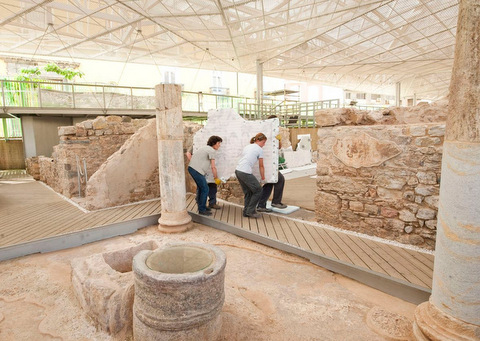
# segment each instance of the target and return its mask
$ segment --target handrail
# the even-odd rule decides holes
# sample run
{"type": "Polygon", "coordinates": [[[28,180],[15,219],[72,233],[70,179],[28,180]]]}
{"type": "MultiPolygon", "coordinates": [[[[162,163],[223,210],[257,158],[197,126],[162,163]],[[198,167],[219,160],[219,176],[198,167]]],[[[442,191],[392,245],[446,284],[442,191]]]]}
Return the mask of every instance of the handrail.
{"type": "MultiPolygon", "coordinates": [[[[148,87],[139,87],[97,84],[42,81],[6,80],[0,80],[2,90],[1,103],[3,108],[9,107],[48,108],[78,108],[99,109],[105,111],[115,109],[132,110],[155,110],[155,89],[148,87]]],[[[245,103],[254,102],[255,99],[246,97],[204,93],[202,92],[182,91],[182,102],[184,111],[189,112],[207,113],[210,109],[226,107],[236,107],[236,103],[245,103]]]]}
{"type": "Polygon", "coordinates": [[[315,127],[315,112],[320,109],[325,109],[338,108],[340,104],[339,98],[334,100],[327,100],[312,102],[296,102],[291,104],[269,105],[264,104],[260,105],[256,103],[248,104],[239,104],[238,113],[244,117],[254,117],[255,119],[259,119],[274,115],[278,117],[282,126],[289,127],[315,127]]]}
{"type": "MultiPolygon", "coordinates": [[[[112,111],[133,112],[150,112],[155,110],[155,88],[145,87],[120,86],[116,85],[60,82],[32,80],[10,80],[2,79],[1,83],[2,95],[2,107],[6,113],[8,108],[51,109],[79,109],[98,110],[105,114],[112,111]]],[[[255,99],[241,96],[235,96],[187,91],[182,91],[182,109],[184,113],[195,113],[206,114],[211,109],[232,108],[237,109],[238,113],[246,119],[260,119],[272,115],[278,115],[283,126],[315,126],[314,114],[317,109],[338,108],[340,104],[340,99],[311,102],[291,102],[269,99],[264,99],[262,104],[258,104],[255,99]]]]}

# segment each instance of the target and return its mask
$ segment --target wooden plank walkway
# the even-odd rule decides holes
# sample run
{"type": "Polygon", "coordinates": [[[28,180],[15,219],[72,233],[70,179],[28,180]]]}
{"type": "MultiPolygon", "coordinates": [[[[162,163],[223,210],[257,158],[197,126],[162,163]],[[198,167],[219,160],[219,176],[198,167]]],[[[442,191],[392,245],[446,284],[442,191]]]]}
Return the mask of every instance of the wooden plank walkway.
{"type": "Polygon", "coordinates": [[[243,207],[225,202],[219,202],[222,208],[214,211],[211,217],[203,216],[196,214],[196,205],[193,194],[187,197],[187,208],[194,217],[195,221],[227,231],[249,239],[299,255],[308,259],[314,263],[365,283],[396,296],[417,303],[427,300],[431,290],[433,271],[434,256],[430,253],[422,252],[367,236],[326,227],[319,224],[296,220],[273,213],[263,214],[261,218],[257,219],[246,218],[241,215],[243,207]]]}
{"type": "MultiPolygon", "coordinates": [[[[207,217],[198,215],[194,195],[187,195],[187,209],[193,217],[194,221],[220,229],[260,243],[302,256],[316,264],[384,291],[396,296],[416,303],[426,300],[430,293],[432,281],[434,256],[430,254],[398,246],[353,233],[344,232],[318,224],[295,220],[276,214],[264,214],[258,219],[244,218],[241,206],[220,201],[221,209],[212,211],[214,215],[207,217]]],[[[62,248],[75,246],[117,235],[134,232],[138,228],[154,224],[160,213],[160,200],[156,200],[86,213],[70,203],[42,184],[20,176],[10,183],[4,177],[0,179],[0,260],[9,258],[2,257],[2,252],[14,248],[19,249],[29,244],[28,250],[21,254],[13,253],[13,257],[30,253],[52,251],[58,243],[67,245],[62,248]],[[40,241],[50,240],[55,245],[44,248],[39,246],[40,241]],[[133,230],[128,226],[137,220],[133,230]],[[110,232],[96,232],[94,236],[91,231],[102,231],[102,229],[110,232]],[[139,221],[146,218],[151,220],[139,221]]]]}
{"type": "MultiPolygon", "coordinates": [[[[115,225],[124,222],[128,222],[152,216],[154,222],[160,214],[160,199],[135,204],[89,212],[82,210],[66,200],[41,183],[33,180],[29,177],[14,172],[2,171],[0,179],[0,249],[37,241],[76,233],[95,228],[115,225]]],[[[153,220],[148,218],[147,223],[153,220]]]]}

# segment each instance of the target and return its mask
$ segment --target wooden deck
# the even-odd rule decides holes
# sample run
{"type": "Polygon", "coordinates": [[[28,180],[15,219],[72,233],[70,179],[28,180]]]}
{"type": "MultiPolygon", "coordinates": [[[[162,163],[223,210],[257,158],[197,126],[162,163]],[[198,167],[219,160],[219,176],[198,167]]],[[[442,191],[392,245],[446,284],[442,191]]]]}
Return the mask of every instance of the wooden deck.
{"type": "MultiPolygon", "coordinates": [[[[224,202],[219,202],[221,209],[212,211],[213,215],[209,217],[198,215],[194,195],[187,195],[187,208],[195,221],[273,247],[307,258],[313,263],[414,303],[419,303],[429,298],[432,281],[434,255],[398,246],[353,233],[343,232],[317,224],[291,219],[286,216],[274,214],[264,214],[258,219],[246,218],[242,216],[242,207],[224,202]]],[[[142,227],[155,224],[160,214],[160,200],[156,200],[86,213],[61,197],[46,186],[27,177],[18,176],[10,182],[4,173],[0,180],[0,260],[7,259],[37,252],[44,252],[81,245],[86,243],[119,235],[131,233],[142,227]]]]}
{"type": "Polygon", "coordinates": [[[35,181],[30,177],[21,173],[15,172],[1,171],[0,176],[0,260],[21,256],[29,253],[42,252],[58,249],[62,246],[72,247],[97,240],[114,236],[133,232],[142,227],[156,223],[160,214],[160,200],[154,200],[136,204],[89,212],[81,209],[69,202],[40,182],[35,181]],[[119,223],[130,222],[131,228],[118,228],[119,223]],[[97,230],[101,227],[110,228],[111,232],[97,230]],[[51,243],[35,251],[42,243],[51,243]],[[71,239],[66,244],[62,237],[71,239]],[[79,239],[79,242],[73,242],[72,239],[79,239]],[[90,231],[86,235],[84,231],[90,231]]]}
{"type": "Polygon", "coordinates": [[[415,303],[419,303],[428,300],[431,290],[433,270],[434,256],[429,253],[421,252],[370,237],[326,227],[319,224],[296,220],[272,213],[264,214],[259,219],[255,219],[243,217],[242,212],[243,207],[227,203],[220,203],[221,209],[212,211],[213,215],[209,217],[196,214],[196,204],[193,195],[187,198],[187,208],[194,217],[195,221],[227,231],[263,244],[305,257],[312,262],[328,269],[359,281],[396,296],[415,303]]]}

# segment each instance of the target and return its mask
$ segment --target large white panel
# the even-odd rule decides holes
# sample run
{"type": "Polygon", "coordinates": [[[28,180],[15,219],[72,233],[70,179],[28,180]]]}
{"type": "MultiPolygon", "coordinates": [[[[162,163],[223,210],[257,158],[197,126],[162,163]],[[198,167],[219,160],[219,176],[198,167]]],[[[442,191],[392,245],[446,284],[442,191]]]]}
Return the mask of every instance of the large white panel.
{"type": "MultiPolygon", "coordinates": [[[[275,137],[279,132],[279,119],[257,120],[253,121],[245,120],[232,109],[209,110],[207,122],[203,128],[196,133],[193,140],[194,144],[193,148],[193,152],[207,143],[209,137],[213,135],[220,136],[223,140],[220,148],[217,152],[216,166],[217,166],[218,177],[228,179],[235,176],[234,172],[242,153],[243,148],[250,143],[250,139],[260,132],[264,133],[267,137],[267,142],[263,148],[264,156],[265,176],[266,182],[278,182],[278,141],[275,137]]],[[[254,168],[254,175],[260,180],[258,161],[254,168]]]]}

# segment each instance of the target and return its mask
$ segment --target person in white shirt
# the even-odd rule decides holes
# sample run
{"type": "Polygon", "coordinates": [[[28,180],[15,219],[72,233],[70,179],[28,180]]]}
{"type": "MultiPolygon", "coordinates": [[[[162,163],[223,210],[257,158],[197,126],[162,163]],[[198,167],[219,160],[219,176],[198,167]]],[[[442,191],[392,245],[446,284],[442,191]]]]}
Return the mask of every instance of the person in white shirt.
{"type": "Polygon", "coordinates": [[[196,200],[198,207],[199,214],[208,216],[212,215],[211,210],[206,205],[209,189],[206,178],[207,173],[211,170],[214,180],[217,184],[221,182],[217,175],[217,170],[215,164],[215,156],[216,152],[220,147],[222,141],[223,141],[221,137],[213,135],[207,140],[207,145],[198,149],[191,157],[188,169],[189,174],[191,175],[197,185],[196,200]]]}
{"type": "Polygon", "coordinates": [[[258,161],[261,180],[265,180],[263,157],[263,148],[268,138],[263,133],[259,133],[250,140],[250,144],[246,146],[243,150],[242,156],[239,161],[235,171],[236,176],[241,186],[244,193],[244,203],[243,216],[247,217],[258,218],[262,216],[255,211],[262,192],[262,188],[259,182],[252,172],[254,164],[258,161]]]}

